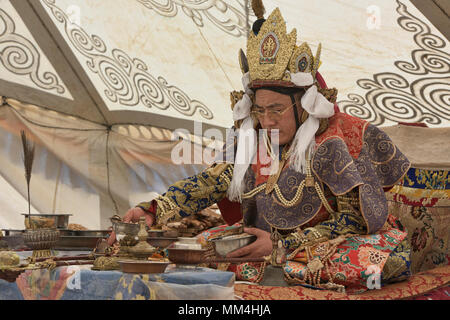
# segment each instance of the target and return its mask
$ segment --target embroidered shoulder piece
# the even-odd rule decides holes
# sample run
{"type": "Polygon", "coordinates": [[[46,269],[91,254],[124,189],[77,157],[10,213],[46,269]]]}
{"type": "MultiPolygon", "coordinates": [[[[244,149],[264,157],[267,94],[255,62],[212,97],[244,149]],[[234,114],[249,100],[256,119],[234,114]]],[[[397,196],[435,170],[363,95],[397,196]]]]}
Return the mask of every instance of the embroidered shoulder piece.
{"type": "Polygon", "coordinates": [[[346,144],[342,138],[338,136],[332,137],[321,143],[313,157],[312,169],[321,181],[325,183],[336,196],[342,195],[357,187],[359,188],[360,208],[367,225],[368,233],[374,233],[383,226],[387,218],[387,203],[383,188],[392,186],[402,178],[409,168],[410,162],[398,149],[387,135],[375,126],[369,124],[364,131],[361,150],[356,158],[352,157],[346,144]]]}

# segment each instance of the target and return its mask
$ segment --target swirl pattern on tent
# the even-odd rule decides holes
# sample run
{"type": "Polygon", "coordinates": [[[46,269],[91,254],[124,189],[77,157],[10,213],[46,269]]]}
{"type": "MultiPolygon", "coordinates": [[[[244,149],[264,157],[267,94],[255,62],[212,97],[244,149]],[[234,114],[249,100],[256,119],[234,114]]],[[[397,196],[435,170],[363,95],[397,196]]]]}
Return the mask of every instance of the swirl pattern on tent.
{"type": "Polygon", "coordinates": [[[160,1],[156,0],[136,0],[147,8],[152,10],[158,14],[167,17],[175,17],[178,13],[178,7],[199,27],[204,27],[204,22],[203,17],[205,17],[217,27],[228,34],[236,37],[247,36],[247,31],[249,28],[246,24],[245,5],[239,1],[238,2],[242,8],[240,9],[232,6],[221,0],[199,0],[195,1],[173,0],[164,0],[160,1]]]}
{"type": "Polygon", "coordinates": [[[40,72],[41,60],[40,54],[32,42],[16,32],[16,26],[14,21],[4,10],[0,9],[0,61],[7,70],[17,75],[28,76],[33,83],[40,88],[45,90],[52,91],[56,90],[57,94],[64,94],[66,90],[60,81],[57,75],[48,71],[44,72],[40,72]]]}
{"type": "Polygon", "coordinates": [[[431,33],[429,26],[409,12],[404,4],[397,0],[397,11],[400,15],[398,22],[401,28],[409,32],[414,32],[414,41],[420,47],[412,51],[412,63],[403,61],[395,61],[395,66],[401,71],[408,74],[422,77],[410,82],[401,74],[388,72],[375,74],[373,79],[361,79],[357,81],[358,86],[369,91],[363,96],[356,94],[347,94],[350,100],[338,101],[339,106],[347,113],[366,120],[377,126],[385,124],[387,120],[398,122],[424,122],[431,125],[438,125],[443,123],[443,119],[450,120],[450,75],[450,54],[445,51],[446,41],[440,37],[431,33]]]}
{"type": "Polygon", "coordinates": [[[64,24],[64,30],[69,40],[75,49],[87,59],[86,65],[90,71],[98,75],[106,87],[104,94],[112,102],[128,106],[134,106],[141,104],[149,108],[155,107],[164,110],[171,107],[183,115],[192,116],[198,111],[203,118],[209,120],[213,119],[213,112],[200,101],[190,99],[183,91],[175,86],[169,85],[162,76],[155,77],[148,72],[149,68],[141,59],[129,57],[124,51],[116,48],[111,50],[111,55],[107,54],[108,49],[104,41],[98,36],[89,34],[71,21],[64,11],[55,5],[55,0],[42,0],[48,7],[57,21],[64,24]]]}

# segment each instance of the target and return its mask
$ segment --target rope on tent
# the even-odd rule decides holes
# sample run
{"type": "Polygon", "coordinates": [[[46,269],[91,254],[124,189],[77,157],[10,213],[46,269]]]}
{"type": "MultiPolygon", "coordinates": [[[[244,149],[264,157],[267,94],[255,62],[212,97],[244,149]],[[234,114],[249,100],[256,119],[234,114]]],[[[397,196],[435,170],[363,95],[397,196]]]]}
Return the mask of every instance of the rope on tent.
{"type": "MultiPolygon", "coordinates": [[[[80,119],[84,121],[96,124],[104,127],[104,129],[90,129],[72,128],[52,126],[38,123],[32,120],[31,120],[21,113],[7,102],[8,97],[2,96],[2,103],[0,107],[4,106],[9,107],[19,116],[31,124],[44,128],[64,130],[75,131],[108,131],[108,125],[103,124],[99,124],[96,122],[91,121],[75,116],[70,116],[72,117],[80,119]]],[[[113,127],[126,126],[140,126],[154,128],[162,130],[166,130],[165,128],[154,126],[147,126],[142,124],[136,123],[116,123],[109,126],[112,132],[113,127]]],[[[207,142],[200,144],[191,136],[187,136],[183,138],[186,139],[193,144],[201,145],[204,146],[207,142]]],[[[118,134],[123,135],[121,132],[113,131],[118,134]]],[[[156,142],[160,142],[164,143],[168,141],[154,141],[156,142]]],[[[35,106],[38,108],[42,108],[43,107],[35,106]]]]}
{"type": "MultiPolygon", "coordinates": [[[[200,35],[207,45],[209,50],[213,56],[222,71],[222,72],[227,80],[231,88],[233,88],[233,84],[224,68],[220,62],[218,58],[214,52],[208,40],[204,35],[200,28],[196,25],[196,27],[200,35]]],[[[246,25],[246,30],[247,37],[248,39],[250,27],[249,26],[249,1],[245,0],[245,5],[246,25]]]]}
{"type": "Polygon", "coordinates": [[[105,129],[89,129],[67,128],[59,127],[40,124],[27,118],[27,117],[22,114],[6,101],[9,99],[5,96],[2,96],[2,102],[1,106],[8,107],[21,118],[27,122],[33,125],[44,128],[65,130],[74,131],[106,131],[107,136],[106,143],[106,168],[107,190],[108,194],[112,201],[114,205],[115,212],[117,213],[119,212],[117,203],[112,193],[110,185],[110,177],[109,154],[109,137],[111,129],[111,126],[106,126],[105,124],[105,129]]]}
{"type": "MultiPolygon", "coordinates": [[[[111,191],[110,178],[109,151],[109,141],[110,133],[112,129],[112,125],[99,124],[95,122],[88,120],[80,118],[84,121],[97,124],[96,125],[104,126],[104,129],[93,129],[71,128],[67,128],[55,126],[48,125],[39,123],[30,119],[24,115],[10,104],[8,102],[9,98],[5,96],[1,96],[1,103],[0,107],[8,107],[20,118],[32,125],[43,128],[63,130],[76,131],[80,132],[95,131],[105,131],[107,136],[106,143],[106,168],[107,172],[106,176],[107,182],[107,188],[108,196],[111,198],[116,214],[119,214],[118,205],[116,200],[111,191]]],[[[118,123],[113,126],[126,126],[125,125],[143,126],[142,124],[132,123],[118,123]]],[[[197,144],[197,142],[191,139],[190,140],[191,143],[197,144]]],[[[35,107],[45,109],[41,107],[37,106],[35,107]]],[[[76,118],[80,117],[72,116],[76,118]]]]}
{"type": "Polygon", "coordinates": [[[110,175],[109,156],[109,139],[111,130],[111,126],[108,126],[107,128],[106,147],[106,151],[105,149],[106,156],[107,180],[107,190],[109,195],[113,202],[114,208],[117,215],[119,215],[119,213],[118,206],[113,195],[112,194],[110,184],[110,175]]]}
{"type": "Polygon", "coordinates": [[[246,21],[246,25],[247,33],[246,31],[247,37],[248,40],[250,28],[249,27],[249,1],[247,0],[245,0],[245,9],[246,21]]]}
{"type": "Polygon", "coordinates": [[[218,58],[212,49],[212,48],[208,40],[207,40],[198,26],[196,26],[197,29],[199,33],[203,39],[206,43],[208,47],[208,48],[211,53],[222,71],[222,72],[227,80],[231,88],[233,87],[233,85],[231,81],[223,67],[218,58]]]}
{"type": "MultiPolygon", "coordinates": [[[[7,102],[7,98],[3,96],[2,97],[2,105],[0,106],[4,106],[9,107],[12,111],[31,124],[44,128],[55,129],[65,130],[74,131],[104,131],[104,129],[89,129],[73,128],[69,128],[59,127],[41,124],[31,120],[22,114],[7,102]]],[[[82,119],[85,121],[90,121],[82,119]]]]}

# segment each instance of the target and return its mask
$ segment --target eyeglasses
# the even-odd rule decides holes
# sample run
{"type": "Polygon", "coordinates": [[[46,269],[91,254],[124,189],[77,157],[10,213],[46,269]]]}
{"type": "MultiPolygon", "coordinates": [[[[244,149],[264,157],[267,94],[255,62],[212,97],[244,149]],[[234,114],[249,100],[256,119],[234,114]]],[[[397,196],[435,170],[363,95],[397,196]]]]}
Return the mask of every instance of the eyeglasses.
{"type": "Polygon", "coordinates": [[[277,121],[281,119],[283,114],[293,106],[296,104],[291,104],[290,106],[280,109],[282,108],[263,108],[255,106],[253,106],[251,111],[250,113],[254,116],[258,118],[262,118],[267,114],[270,119],[275,120],[277,121]]]}

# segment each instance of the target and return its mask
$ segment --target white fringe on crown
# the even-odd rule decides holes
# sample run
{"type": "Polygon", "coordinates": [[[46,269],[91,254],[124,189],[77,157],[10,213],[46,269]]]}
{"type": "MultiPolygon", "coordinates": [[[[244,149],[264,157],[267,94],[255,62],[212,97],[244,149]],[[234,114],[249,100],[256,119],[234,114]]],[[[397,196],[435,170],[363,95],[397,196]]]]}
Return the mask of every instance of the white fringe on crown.
{"type": "Polygon", "coordinates": [[[241,195],[244,191],[244,177],[249,165],[254,157],[256,150],[257,137],[250,114],[252,103],[249,95],[253,92],[248,88],[249,80],[249,74],[248,72],[243,76],[242,81],[245,93],[242,99],[235,104],[233,111],[233,121],[244,120],[238,130],[239,137],[238,135],[237,153],[235,158],[233,174],[232,180],[227,192],[228,198],[233,201],[241,201],[241,195]]]}
{"type": "Polygon", "coordinates": [[[307,120],[300,126],[293,140],[290,151],[291,151],[291,157],[290,166],[296,171],[306,174],[306,155],[311,160],[315,147],[315,134],[319,127],[321,118],[328,118],[334,115],[334,104],[330,102],[321,94],[317,91],[317,87],[314,85],[309,88],[303,96],[301,100],[301,106],[308,112],[309,116],[307,120]]]}
{"type": "Polygon", "coordinates": [[[256,153],[257,135],[253,127],[253,121],[249,116],[243,122],[239,130],[239,135],[238,139],[237,152],[234,164],[233,176],[228,191],[228,198],[233,201],[241,201],[241,195],[244,191],[245,184],[244,183],[244,177],[246,172],[256,153]]]}
{"type": "Polygon", "coordinates": [[[292,82],[298,86],[308,86],[313,84],[313,77],[311,73],[307,72],[298,72],[296,73],[290,73],[291,78],[291,82],[292,82]]]}

